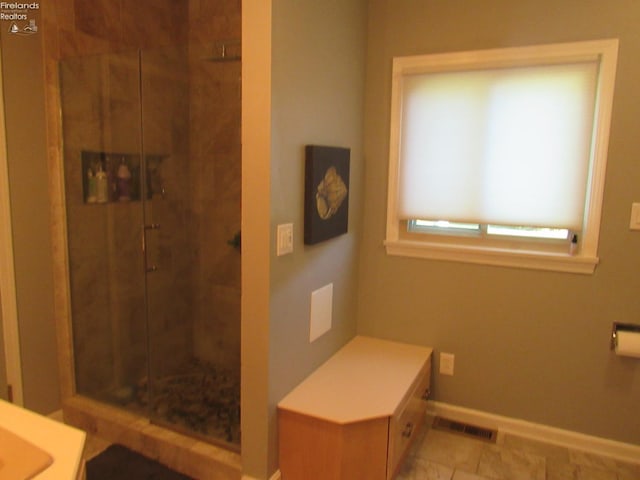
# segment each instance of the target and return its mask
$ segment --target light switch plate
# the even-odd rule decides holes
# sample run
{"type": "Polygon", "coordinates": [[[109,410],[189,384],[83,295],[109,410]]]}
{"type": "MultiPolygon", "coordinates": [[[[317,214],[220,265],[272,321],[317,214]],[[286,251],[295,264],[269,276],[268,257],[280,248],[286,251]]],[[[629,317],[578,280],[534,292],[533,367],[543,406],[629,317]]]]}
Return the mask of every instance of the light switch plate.
{"type": "Polygon", "coordinates": [[[276,255],[280,256],[294,252],[293,251],[293,223],[288,223],[286,224],[281,224],[277,226],[277,240],[276,255]]]}
{"type": "Polygon", "coordinates": [[[630,223],[629,228],[632,230],[640,230],[640,203],[633,203],[632,205],[630,223]]]}
{"type": "Polygon", "coordinates": [[[331,329],[332,319],[332,300],[333,284],[331,283],[312,292],[311,297],[310,322],[310,327],[309,342],[312,342],[331,329]]]}

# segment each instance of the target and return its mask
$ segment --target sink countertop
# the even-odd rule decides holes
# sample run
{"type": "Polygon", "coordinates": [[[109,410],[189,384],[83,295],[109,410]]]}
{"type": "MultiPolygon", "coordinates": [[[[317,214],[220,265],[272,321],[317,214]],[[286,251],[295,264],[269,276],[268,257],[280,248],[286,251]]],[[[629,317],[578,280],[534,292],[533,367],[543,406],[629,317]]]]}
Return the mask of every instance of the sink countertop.
{"type": "MultiPolygon", "coordinates": [[[[45,451],[53,458],[53,463],[43,471],[34,477],[34,480],[76,480],[81,469],[82,456],[86,434],[80,430],[4,401],[0,400],[0,426],[45,451]]],[[[4,463],[10,459],[3,459],[4,463]]]]}

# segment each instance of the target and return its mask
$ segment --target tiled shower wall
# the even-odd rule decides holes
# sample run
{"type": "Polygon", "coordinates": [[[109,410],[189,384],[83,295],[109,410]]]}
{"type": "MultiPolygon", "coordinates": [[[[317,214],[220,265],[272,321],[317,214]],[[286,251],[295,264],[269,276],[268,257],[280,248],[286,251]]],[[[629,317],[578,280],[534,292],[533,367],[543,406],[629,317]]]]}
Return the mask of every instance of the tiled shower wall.
{"type": "Polygon", "coordinates": [[[190,155],[189,148],[189,99],[188,62],[185,50],[177,47],[142,52],[142,100],[145,153],[159,156],[162,160],[158,167],[158,183],[151,199],[146,204],[146,224],[160,224],[160,229],[146,231],[148,267],[157,266],[157,271],[147,274],[147,284],[149,339],[149,350],[152,376],[161,377],[171,373],[193,355],[193,278],[191,272],[198,259],[194,252],[192,237],[192,212],[189,199],[191,190],[189,172],[190,155]]]}
{"type": "MultiPolygon", "coordinates": [[[[144,363],[144,305],[138,301],[143,292],[140,280],[139,234],[140,216],[139,204],[83,205],[80,150],[138,152],[138,105],[123,93],[136,83],[135,50],[143,48],[144,128],[146,152],[166,156],[162,163],[165,198],[155,195],[149,204],[147,219],[161,224],[161,229],[150,233],[148,247],[151,262],[158,264],[158,271],[149,276],[152,360],[159,376],[170,371],[182,356],[194,355],[239,370],[239,344],[240,252],[227,243],[240,229],[240,62],[219,63],[201,60],[214,55],[221,41],[240,39],[240,1],[192,0],[188,2],[123,0],[119,1],[62,0],[43,7],[46,64],[50,167],[54,200],[62,182],[60,166],[63,162],[69,181],[65,184],[71,260],[67,266],[64,223],[56,221],[53,231],[56,267],[56,307],[59,323],[69,316],[65,280],[67,267],[74,291],[85,292],[72,298],[73,315],[84,319],[74,323],[78,383],[98,389],[106,376],[121,384],[135,382],[144,363]],[[65,95],[74,101],[64,107],[65,157],[60,156],[59,87],[56,63],[62,58],[70,68],[67,74],[86,90],[88,84],[100,85],[97,97],[85,94],[71,82],[65,95]],[[115,52],[132,52],[75,61],[70,58],[115,52]],[[126,355],[114,359],[113,348],[125,347],[126,355]],[[157,48],[189,45],[186,58],[177,48],[157,48]],[[120,297],[122,309],[114,307],[113,297],[120,297]]],[[[73,393],[72,353],[62,349],[63,395],[73,393]]],[[[69,328],[60,328],[60,345],[71,343],[69,328]]],[[[64,218],[65,206],[54,203],[55,219],[64,218]]]]}
{"type": "Polygon", "coordinates": [[[197,356],[235,371],[239,376],[240,356],[240,250],[228,244],[240,230],[241,209],[240,92],[241,61],[237,60],[218,62],[224,44],[229,55],[240,54],[241,1],[237,0],[214,1],[192,0],[190,4],[189,25],[191,95],[190,110],[191,140],[191,173],[196,231],[194,237],[199,258],[195,292],[198,296],[194,320],[194,348],[197,356]]]}

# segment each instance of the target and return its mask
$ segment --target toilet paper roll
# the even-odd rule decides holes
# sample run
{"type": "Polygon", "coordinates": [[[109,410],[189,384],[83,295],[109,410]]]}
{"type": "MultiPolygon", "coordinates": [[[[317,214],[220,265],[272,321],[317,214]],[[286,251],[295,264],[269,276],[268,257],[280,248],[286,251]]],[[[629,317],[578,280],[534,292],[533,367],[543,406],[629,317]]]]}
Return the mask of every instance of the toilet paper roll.
{"type": "Polygon", "coordinates": [[[628,356],[640,358],[640,332],[626,331],[618,330],[616,334],[616,345],[615,350],[617,355],[628,356]]]}

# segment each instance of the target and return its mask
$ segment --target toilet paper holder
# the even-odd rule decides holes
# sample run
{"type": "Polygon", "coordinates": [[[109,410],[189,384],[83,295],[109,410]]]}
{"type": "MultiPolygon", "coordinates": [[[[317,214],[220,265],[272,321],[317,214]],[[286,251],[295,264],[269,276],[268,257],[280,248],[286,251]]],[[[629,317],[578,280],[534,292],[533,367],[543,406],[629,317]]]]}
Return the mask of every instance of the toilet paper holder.
{"type": "Polygon", "coordinates": [[[640,333],[640,325],[634,324],[615,322],[613,322],[613,326],[612,330],[610,348],[611,350],[615,350],[617,343],[617,332],[620,331],[632,332],[636,332],[640,333]]]}

